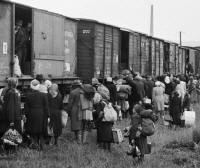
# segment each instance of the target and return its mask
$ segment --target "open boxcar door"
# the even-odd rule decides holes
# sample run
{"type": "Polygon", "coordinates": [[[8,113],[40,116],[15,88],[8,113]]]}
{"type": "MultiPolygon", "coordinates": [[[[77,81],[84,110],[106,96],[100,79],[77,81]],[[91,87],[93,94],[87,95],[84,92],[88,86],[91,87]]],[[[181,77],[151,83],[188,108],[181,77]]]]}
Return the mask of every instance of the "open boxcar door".
{"type": "Polygon", "coordinates": [[[13,53],[13,47],[14,47],[12,42],[13,40],[13,23],[14,25],[13,16],[14,5],[10,3],[2,2],[0,2],[0,85],[2,85],[6,83],[4,82],[6,77],[10,76],[10,75],[12,71],[11,70],[10,64],[13,53]]]}
{"type": "Polygon", "coordinates": [[[44,11],[36,9],[34,9],[33,12],[33,44],[34,42],[33,51],[34,51],[33,58],[34,62],[33,73],[34,75],[38,74],[42,74],[45,76],[50,75],[54,77],[60,77],[63,75],[64,65],[65,56],[64,51],[64,17],[44,11]]]}

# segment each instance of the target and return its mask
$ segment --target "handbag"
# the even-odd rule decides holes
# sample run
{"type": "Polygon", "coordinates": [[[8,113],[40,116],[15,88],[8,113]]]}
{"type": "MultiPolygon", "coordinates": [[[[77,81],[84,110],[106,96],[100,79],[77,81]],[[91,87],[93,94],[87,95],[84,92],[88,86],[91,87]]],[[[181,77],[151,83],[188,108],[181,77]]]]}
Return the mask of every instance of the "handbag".
{"type": "Polygon", "coordinates": [[[66,111],[62,110],[61,111],[61,120],[62,126],[64,129],[67,125],[68,117],[68,113],[66,111]]]}
{"type": "Polygon", "coordinates": [[[53,129],[53,127],[50,127],[49,123],[47,126],[47,132],[48,136],[54,136],[53,129]]]}
{"type": "Polygon", "coordinates": [[[108,121],[112,122],[117,121],[117,113],[114,109],[110,103],[108,104],[106,104],[103,110],[104,114],[103,122],[104,121],[108,121]]]}

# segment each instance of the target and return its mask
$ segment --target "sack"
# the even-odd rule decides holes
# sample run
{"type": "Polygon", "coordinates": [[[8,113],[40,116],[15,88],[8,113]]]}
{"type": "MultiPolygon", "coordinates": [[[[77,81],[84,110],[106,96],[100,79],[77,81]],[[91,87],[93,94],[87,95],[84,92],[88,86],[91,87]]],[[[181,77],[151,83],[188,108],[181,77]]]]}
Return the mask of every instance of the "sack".
{"type": "Polygon", "coordinates": [[[194,126],[195,124],[195,117],[196,119],[195,111],[184,111],[183,115],[181,116],[181,120],[184,121],[186,127],[187,126],[194,126]]]}
{"type": "Polygon", "coordinates": [[[93,99],[94,104],[98,104],[102,99],[102,96],[97,92],[96,92],[93,99]]]}
{"type": "Polygon", "coordinates": [[[47,132],[48,136],[52,136],[50,137],[54,136],[53,129],[53,127],[50,127],[49,123],[47,126],[47,132]]]}
{"type": "Polygon", "coordinates": [[[110,100],[110,93],[108,89],[103,85],[100,85],[97,89],[97,90],[102,97],[103,98],[107,100],[110,100]]]}
{"type": "Polygon", "coordinates": [[[15,55],[14,58],[14,75],[18,76],[19,77],[22,75],[21,70],[19,63],[19,60],[17,55],[15,55]]]}
{"type": "Polygon", "coordinates": [[[104,111],[104,116],[103,121],[113,121],[111,122],[117,121],[117,113],[114,109],[110,103],[108,104],[106,104],[103,111],[104,111]]]}
{"type": "Polygon", "coordinates": [[[83,120],[92,121],[93,119],[93,115],[92,110],[86,109],[87,110],[83,110],[83,120]]]}
{"type": "Polygon", "coordinates": [[[145,136],[150,136],[154,134],[155,132],[155,125],[153,121],[149,118],[142,118],[141,121],[141,128],[142,126],[141,134],[145,136]]]}
{"type": "Polygon", "coordinates": [[[3,142],[8,144],[11,145],[17,146],[17,145],[22,143],[22,137],[16,129],[9,129],[9,130],[5,132],[6,133],[2,136],[1,140],[2,138],[3,142]]]}
{"type": "Polygon", "coordinates": [[[117,128],[113,128],[112,130],[113,138],[113,142],[115,143],[119,143],[123,142],[123,138],[122,131],[121,130],[117,128]]]}
{"type": "Polygon", "coordinates": [[[68,113],[66,111],[62,110],[61,113],[61,120],[62,126],[64,129],[67,125],[68,117],[68,113]]]}

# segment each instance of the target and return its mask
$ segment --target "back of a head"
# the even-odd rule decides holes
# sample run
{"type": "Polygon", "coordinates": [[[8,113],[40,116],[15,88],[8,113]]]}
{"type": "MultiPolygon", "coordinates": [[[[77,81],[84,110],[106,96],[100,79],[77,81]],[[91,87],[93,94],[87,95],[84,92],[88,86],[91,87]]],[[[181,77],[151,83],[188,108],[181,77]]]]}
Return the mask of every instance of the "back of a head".
{"type": "Polygon", "coordinates": [[[15,88],[17,87],[18,83],[18,79],[14,77],[10,77],[9,79],[8,77],[7,83],[8,81],[8,86],[10,89],[15,88]]]}

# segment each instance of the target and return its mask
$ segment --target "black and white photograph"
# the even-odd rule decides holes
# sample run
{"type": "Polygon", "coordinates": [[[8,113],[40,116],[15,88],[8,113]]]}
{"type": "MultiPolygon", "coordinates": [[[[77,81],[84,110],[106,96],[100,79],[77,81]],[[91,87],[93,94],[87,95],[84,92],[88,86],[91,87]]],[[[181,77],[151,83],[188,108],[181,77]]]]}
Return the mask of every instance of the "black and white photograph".
{"type": "Polygon", "coordinates": [[[200,30],[200,0],[73,0],[0,0],[0,167],[5,168],[200,168],[200,30]]]}

